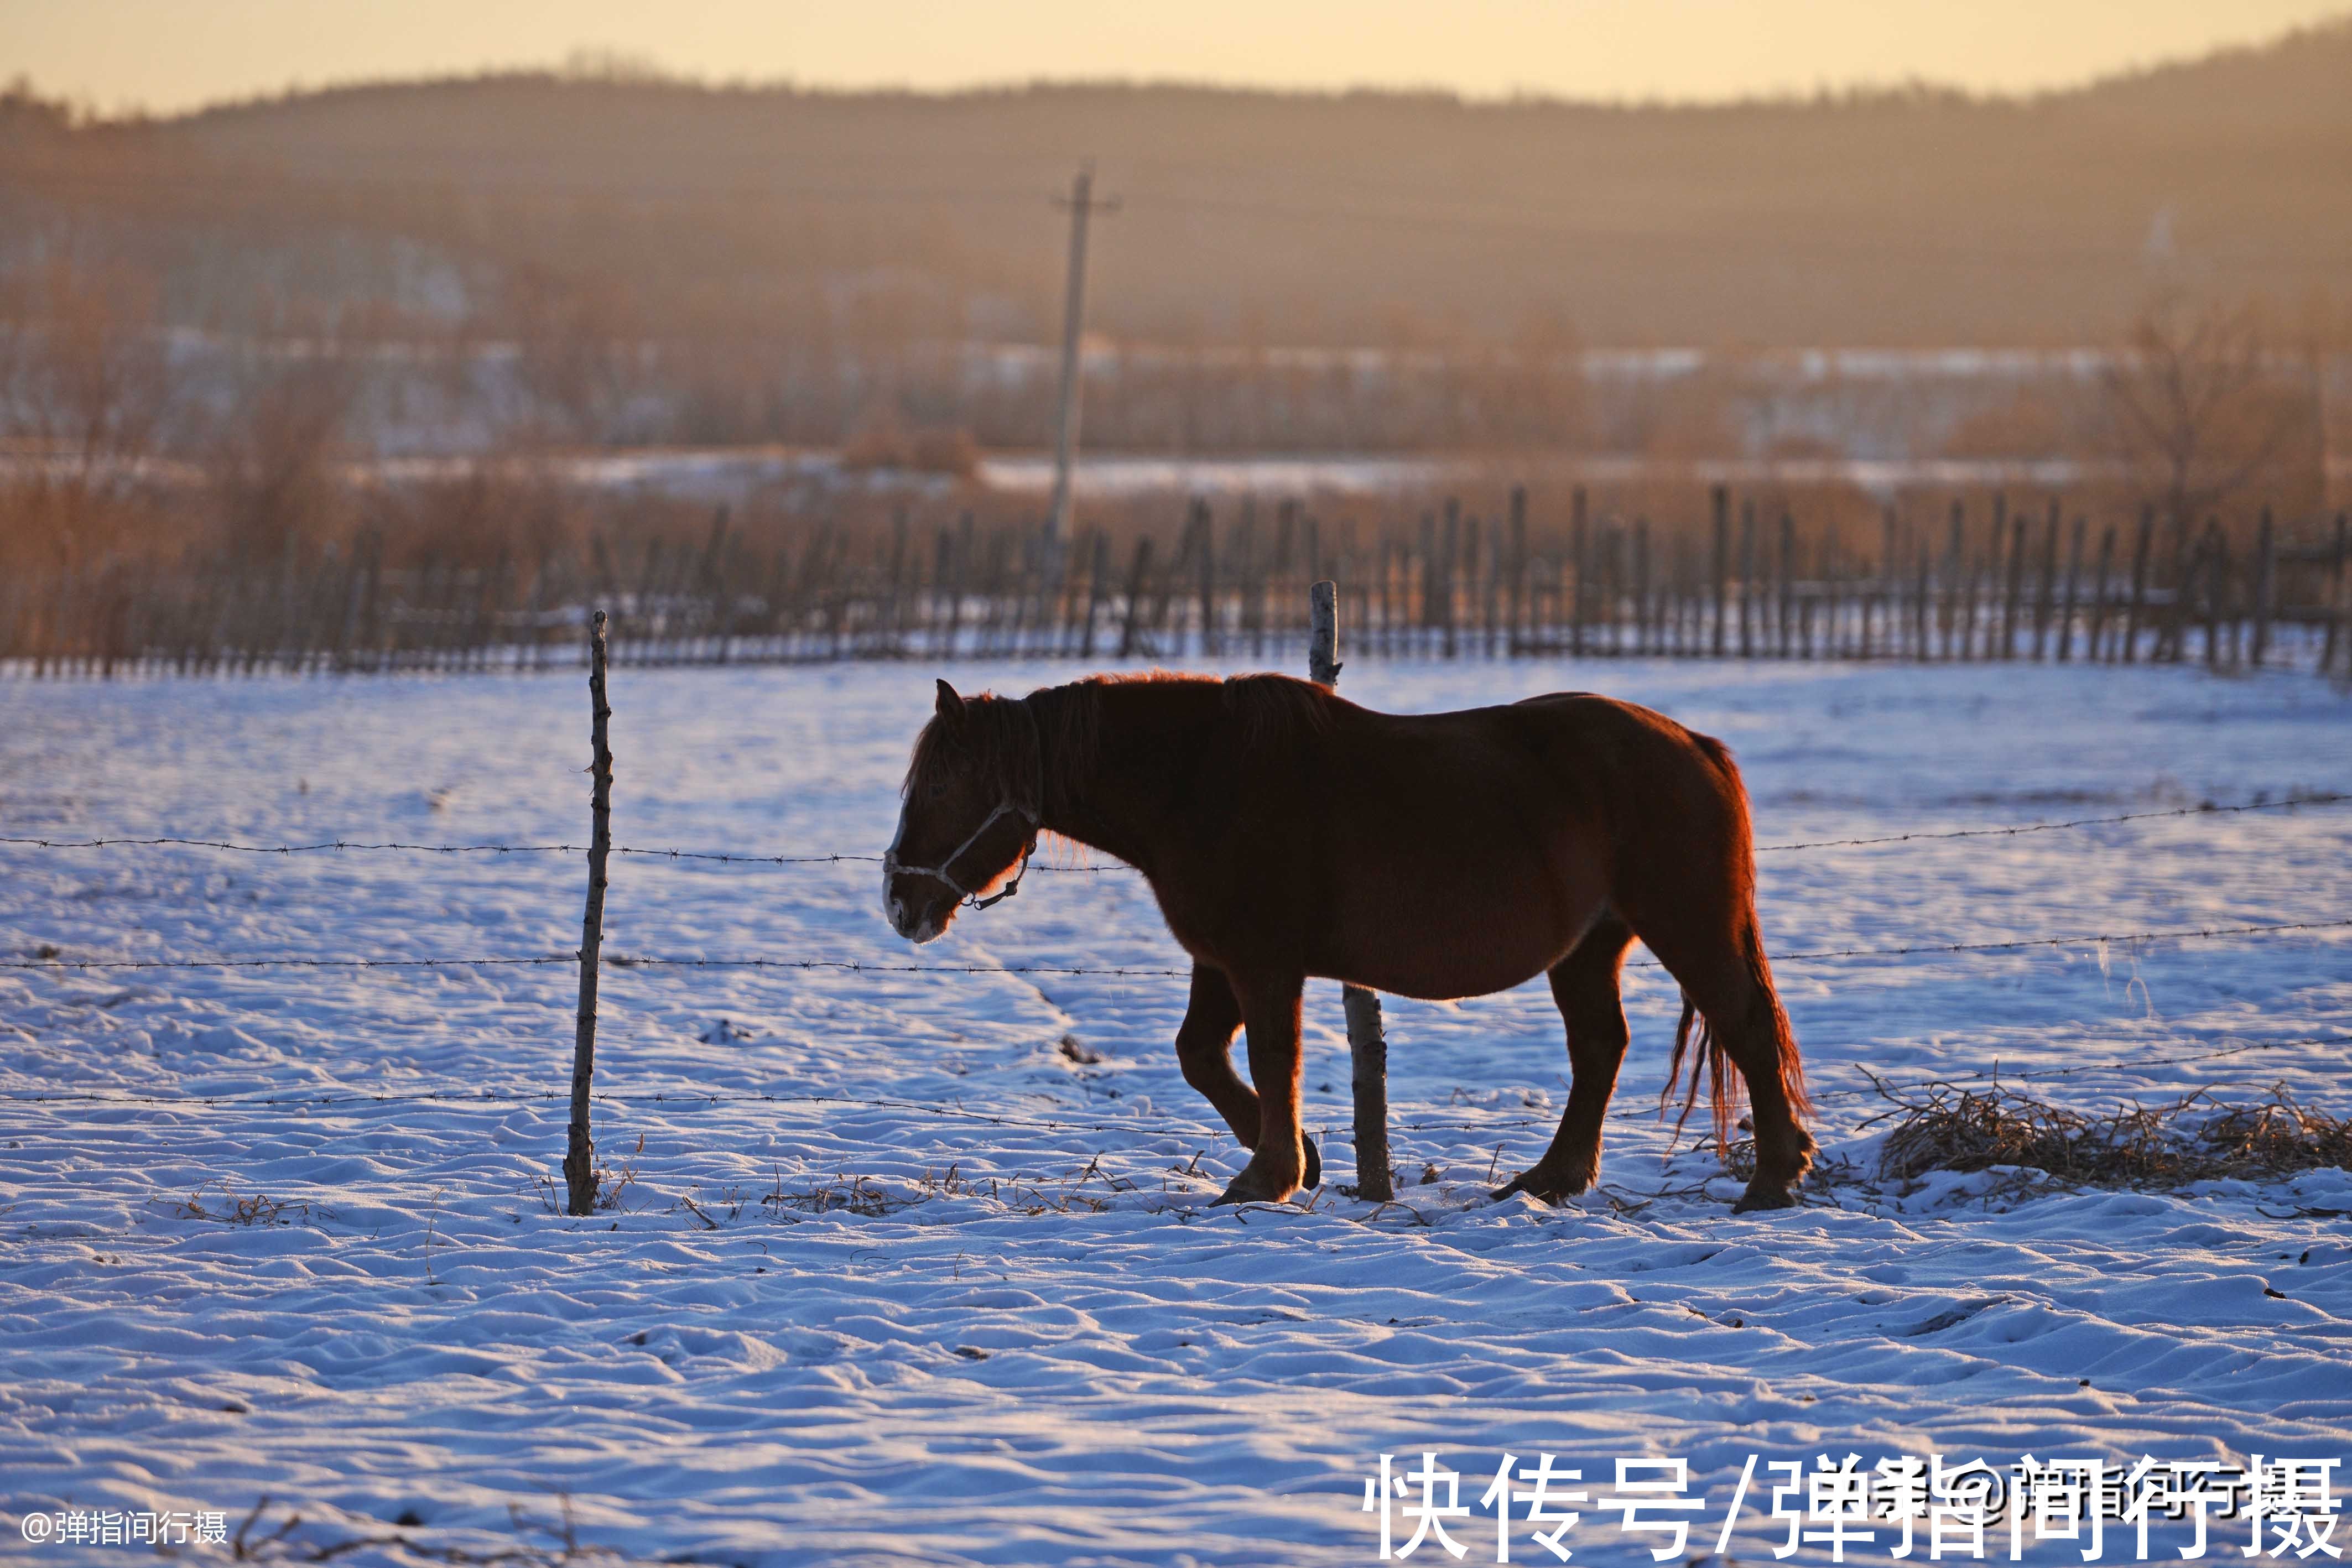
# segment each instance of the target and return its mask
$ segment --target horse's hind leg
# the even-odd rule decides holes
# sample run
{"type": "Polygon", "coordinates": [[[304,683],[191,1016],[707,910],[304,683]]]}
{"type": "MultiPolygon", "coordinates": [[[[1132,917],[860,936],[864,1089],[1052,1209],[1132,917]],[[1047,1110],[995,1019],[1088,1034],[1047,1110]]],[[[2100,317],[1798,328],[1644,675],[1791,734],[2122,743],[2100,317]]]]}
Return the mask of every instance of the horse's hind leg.
{"type": "Polygon", "coordinates": [[[1571,1070],[1570,1092],[1558,1132],[1543,1157],[1493,1195],[1499,1198],[1521,1190],[1549,1203],[1586,1191],[1597,1178],[1606,1111],[1628,1044],[1628,1031],[1620,998],[1620,968],[1633,933],[1614,914],[1605,914],[1572,951],[1549,972],[1551,989],[1565,1023],[1571,1070]]]}
{"type": "MultiPolygon", "coordinates": [[[[1636,925],[1639,933],[1706,1022],[1710,1051],[1720,1050],[1738,1070],[1751,1099],[1757,1157],[1755,1175],[1734,1211],[1792,1207],[1796,1186],[1809,1169],[1816,1145],[1797,1119],[1806,1107],[1796,1043],[1774,989],[1751,904],[1744,897],[1724,918],[1707,919],[1692,911],[1636,925]]],[[[1694,1077],[1709,1065],[1696,1060],[1687,1064],[1694,1077]]]]}
{"type": "MultiPolygon", "coordinates": [[[[1234,1072],[1230,1046],[1244,1019],[1242,1004],[1223,972],[1197,963],[1192,972],[1187,1012],[1178,1032],[1176,1043],[1181,1069],[1187,1082],[1211,1102],[1242,1145],[1255,1151],[1259,1147],[1265,1118],[1259,1094],[1234,1072]]],[[[1302,1134],[1305,1186],[1313,1187],[1320,1184],[1321,1161],[1314,1142],[1302,1134]]],[[[1253,1039],[1253,1077],[1257,1076],[1257,1051],[1253,1039]]],[[[1292,1031],[1296,1056],[1296,1021],[1292,1031]]]]}
{"type": "Polygon", "coordinates": [[[1801,1081],[1792,1080],[1797,1057],[1786,1018],[1759,957],[1753,968],[1739,974],[1722,988],[1712,1011],[1704,998],[1693,998],[1746,1082],[1751,1101],[1757,1155],[1755,1174],[1734,1211],[1793,1207],[1796,1187],[1810,1167],[1816,1145],[1797,1118],[1803,1103],[1801,1081]],[[1733,1020],[1727,1028],[1717,1025],[1717,1019],[1733,1020]]]}

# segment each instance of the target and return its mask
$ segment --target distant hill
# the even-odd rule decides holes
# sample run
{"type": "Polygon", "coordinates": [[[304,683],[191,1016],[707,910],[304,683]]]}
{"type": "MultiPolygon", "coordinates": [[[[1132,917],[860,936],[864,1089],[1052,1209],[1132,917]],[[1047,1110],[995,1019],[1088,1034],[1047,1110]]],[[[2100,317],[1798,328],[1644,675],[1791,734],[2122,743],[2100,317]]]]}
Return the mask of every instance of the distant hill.
{"type": "Polygon", "coordinates": [[[2073,342],[2110,331],[2165,260],[2203,289],[2296,304],[2352,287],[2352,18],[2277,42],[2028,100],[1978,100],[1930,91],[1717,107],[1601,107],[1549,101],[1473,105],[1443,96],[1281,94],[1167,86],[1050,86],[944,96],[722,89],[659,81],[510,76],[348,88],[215,109],[163,123],[63,129],[0,115],[0,195],[20,217],[68,213],[170,271],[175,310],[218,319],[249,308],[251,298],[382,299],[410,315],[494,314],[524,277],[536,297],[580,300],[648,333],[822,329],[835,336],[1053,337],[1064,227],[1047,200],[1087,155],[1124,209],[1097,228],[1093,323],[1129,340],[1387,344],[1506,338],[1544,322],[1593,343],[1934,344],[2073,342]]]}

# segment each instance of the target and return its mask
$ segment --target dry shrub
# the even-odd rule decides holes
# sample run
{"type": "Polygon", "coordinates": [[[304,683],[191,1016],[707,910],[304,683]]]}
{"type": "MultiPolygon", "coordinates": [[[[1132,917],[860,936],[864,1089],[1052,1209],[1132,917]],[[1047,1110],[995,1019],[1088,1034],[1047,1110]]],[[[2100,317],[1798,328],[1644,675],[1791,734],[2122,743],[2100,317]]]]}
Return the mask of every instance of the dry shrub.
{"type": "Polygon", "coordinates": [[[188,1198],[174,1205],[173,1211],[178,1218],[213,1220],[236,1225],[289,1226],[310,1221],[311,1206],[306,1201],[277,1199],[262,1194],[237,1195],[225,1178],[219,1198],[207,1206],[203,1185],[190,1193],[188,1198]]]}
{"type": "Polygon", "coordinates": [[[843,449],[840,460],[843,468],[858,472],[897,471],[970,480],[976,476],[982,451],[971,433],[963,429],[925,429],[908,432],[887,422],[873,424],[853,435],[843,449]]]}
{"type": "Polygon", "coordinates": [[[779,1210],[788,1208],[812,1214],[847,1213],[877,1218],[926,1201],[926,1197],[890,1192],[865,1176],[851,1177],[837,1176],[833,1183],[813,1182],[802,1191],[785,1191],[780,1179],[773,1189],[761,1199],[763,1205],[779,1210]]]}
{"type": "Polygon", "coordinates": [[[2227,1106],[2203,1089],[2170,1103],[2086,1115],[2001,1087],[1972,1091],[1938,1081],[1906,1093],[1877,1084],[1899,1118],[1880,1153],[1880,1176],[1903,1180],[1937,1170],[1970,1173],[2002,1166],[2039,1170],[2080,1185],[2136,1187],[2179,1186],[2215,1179],[2268,1180],[2321,1167],[2352,1167],[2352,1122],[2300,1105],[2281,1086],[2255,1104],[2227,1106]]]}

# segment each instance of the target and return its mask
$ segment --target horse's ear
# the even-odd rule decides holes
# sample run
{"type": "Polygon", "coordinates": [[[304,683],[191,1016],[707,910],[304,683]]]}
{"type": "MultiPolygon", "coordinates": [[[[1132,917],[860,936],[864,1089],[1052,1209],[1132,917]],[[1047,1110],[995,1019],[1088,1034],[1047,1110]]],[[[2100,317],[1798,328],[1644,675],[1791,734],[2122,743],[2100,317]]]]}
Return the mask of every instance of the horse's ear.
{"type": "Polygon", "coordinates": [[[942,678],[936,681],[937,695],[936,712],[940,717],[950,723],[960,722],[963,714],[964,701],[947,681],[942,678]]]}

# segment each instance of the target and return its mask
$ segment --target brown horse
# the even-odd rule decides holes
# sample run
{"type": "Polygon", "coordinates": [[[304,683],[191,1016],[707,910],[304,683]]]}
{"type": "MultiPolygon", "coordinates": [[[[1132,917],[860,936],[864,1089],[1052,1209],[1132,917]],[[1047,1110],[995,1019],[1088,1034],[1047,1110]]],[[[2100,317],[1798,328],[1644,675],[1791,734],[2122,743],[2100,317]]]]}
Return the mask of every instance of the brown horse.
{"type": "Polygon", "coordinates": [[[1553,694],[1511,705],[1422,716],[1369,711],[1319,686],[1276,675],[1213,677],[1096,677],[1014,698],[961,697],[944,681],[912,757],[897,836],[885,858],[884,904],[894,930],[919,943],[940,936],[961,906],[1011,896],[1043,831],[1122,859],[1143,873],[1192,967],[1189,1008],[1175,1041],[1182,1072],[1254,1154],[1218,1201],[1281,1200],[1319,1178],[1319,1156],[1300,1129],[1301,988],[1310,976],[1432,1000],[1492,993],[1546,974],[1566,1024],[1573,1082],[1559,1130],[1544,1156],[1504,1187],[1552,1201],[1587,1189],[1597,1176],[1605,1110],[1629,1040],[1618,988],[1623,954],[1638,936],[1680,984],[1685,999],[1668,1086],[1680,1082],[1695,1010],[1704,1020],[1685,1114],[1706,1061],[1718,1144],[1726,1137],[1743,1077],[1754,1102],[1756,1173],[1738,1208],[1788,1207],[1812,1155],[1798,1048],[1776,994],[1756,918],[1749,814],[1743,785],[1725,747],[1648,709],[1586,694],[1553,694]],[[1234,1072],[1229,1046],[1245,1025],[1252,1089],[1234,1072]]]}

